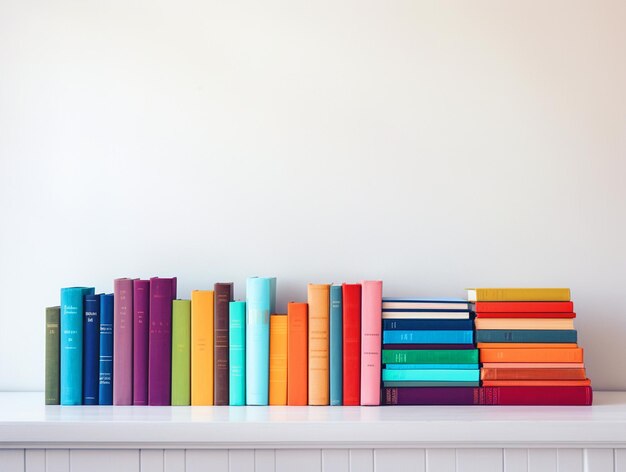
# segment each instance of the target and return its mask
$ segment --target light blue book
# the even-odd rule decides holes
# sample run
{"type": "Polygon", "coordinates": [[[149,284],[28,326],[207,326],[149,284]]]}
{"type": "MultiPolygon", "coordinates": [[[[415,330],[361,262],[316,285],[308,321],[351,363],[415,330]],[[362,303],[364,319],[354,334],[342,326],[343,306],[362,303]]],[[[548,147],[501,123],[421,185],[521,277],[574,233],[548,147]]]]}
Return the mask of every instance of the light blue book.
{"type": "Polygon", "coordinates": [[[330,405],[342,405],[343,390],[342,392],[343,375],[342,362],[343,362],[342,349],[343,336],[342,333],[342,285],[331,285],[330,290],[330,356],[329,360],[330,366],[330,405]]]}
{"type": "Polygon", "coordinates": [[[113,405],[112,394],[113,380],[112,376],[113,362],[113,314],[114,294],[101,295],[100,300],[100,321],[100,345],[99,368],[99,405],[113,405]]]}
{"type": "Polygon", "coordinates": [[[473,331],[469,330],[383,330],[383,344],[473,344],[473,331]]]}
{"type": "Polygon", "coordinates": [[[405,370],[393,370],[385,368],[382,375],[384,381],[479,381],[479,370],[437,370],[433,369],[405,370]]]}
{"type": "Polygon", "coordinates": [[[245,352],[246,337],[245,333],[246,325],[246,301],[231,301],[229,304],[229,404],[233,406],[241,406],[246,404],[246,391],[245,387],[246,365],[245,352]]]}
{"type": "Polygon", "coordinates": [[[96,289],[85,287],[61,288],[60,327],[60,405],[82,405],[83,355],[83,303],[85,295],[94,295],[96,289]]]}
{"type": "Polygon", "coordinates": [[[479,370],[479,364],[386,364],[385,368],[393,370],[428,370],[432,369],[439,370],[445,370],[449,369],[456,370],[479,370]]]}
{"type": "Polygon", "coordinates": [[[276,278],[249,277],[246,284],[246,294],[247,298],[246,309],[247,313],[246,320],[246,405],[268,405],[269,393],[269,316],[275,309],[276,278]]]}

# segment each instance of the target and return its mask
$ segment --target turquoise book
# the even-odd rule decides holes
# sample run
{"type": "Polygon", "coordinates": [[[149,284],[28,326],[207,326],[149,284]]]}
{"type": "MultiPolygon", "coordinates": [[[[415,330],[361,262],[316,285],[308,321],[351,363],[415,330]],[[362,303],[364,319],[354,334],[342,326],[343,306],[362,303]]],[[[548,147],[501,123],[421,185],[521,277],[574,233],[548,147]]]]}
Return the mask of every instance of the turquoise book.
{"type": "Polygon", "coordinates": [[[330,290],[330,338],[329,342],[330,346],[329,364],[330,398],[330,405],[335,406],[342,405],[343,391],[342,387],[343,381],[343,371],[342,366],[343,362],[342,347],[343,340],[342,327],[342,285],[331,285],[330,290]]]}
{"type": "Polygon", "coordinates": [[[269,392],[269,318],[271,313],[275,311],[276,278],[250,277],[246,283],[246,346],[245,350],[246,362],[245,378],[246,390],[246,405],[268,405],[269,392]]]}
{"type": "Polygon", "coordinates": [[[245,333],[246,315],[246,301],[231,301],[229,304],[229,405],[236,406],[242,406],[246,404],[246,392],[245,385],[246,366],[245,351],[246,337],[245,333]]]}
{"type": "Polygon", "coordinates": [[[61,289],[60,330],[60,405],[82,405],[83,364],[83,331],[84,297],[88,295],[94,295],[95,291],[94,287],[70,287],[61,289]]]}
{"type": "Polygon", "coordinates": [[[479,370],[444,370],[426,369],[404,370],[395,370],[383,368],[382,381],[389,381],[471,381],[475,382],[479,380],[479,370]]]}
{"type": "Polygon", "coordinates": [[[394,330],[392,331],[383,331],[383,344],[473,344],[473,331],[469,330],[394,330]]]}
{"type": "Polygon", "coordinates": [[[441,370],[479,370],[479,364],[386,364],[385,367],[386,369],[397,370],[424,370],[428,369],[441,370]]]}

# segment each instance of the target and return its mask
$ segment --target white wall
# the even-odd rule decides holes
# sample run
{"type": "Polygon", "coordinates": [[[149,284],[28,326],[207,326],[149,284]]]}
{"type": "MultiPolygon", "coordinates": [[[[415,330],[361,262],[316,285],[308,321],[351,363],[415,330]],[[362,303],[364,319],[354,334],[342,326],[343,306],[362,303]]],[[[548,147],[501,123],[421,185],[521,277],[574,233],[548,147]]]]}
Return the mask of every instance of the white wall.
{"type": "Polygon", "coordinates": [[[304,299],[307,281],[340,281],[374,277],[385,280],[385,295],[461,296],[466,286],[571,286],[590,377],[597,389],[626,389],[626,312],[623,294],[626,273],[626,3],[622,1],[322,1],[189,1],[1,0],[0,9],[0,390],[43,389],[44,307],[57,303],[60,286],[94,283],[99,291],[111,291],[114,276],[179,275],[181,296],[219,280],[235,280],[239,298],[247,274],[278,275],[280,309],[291,299],[304,299]]]}

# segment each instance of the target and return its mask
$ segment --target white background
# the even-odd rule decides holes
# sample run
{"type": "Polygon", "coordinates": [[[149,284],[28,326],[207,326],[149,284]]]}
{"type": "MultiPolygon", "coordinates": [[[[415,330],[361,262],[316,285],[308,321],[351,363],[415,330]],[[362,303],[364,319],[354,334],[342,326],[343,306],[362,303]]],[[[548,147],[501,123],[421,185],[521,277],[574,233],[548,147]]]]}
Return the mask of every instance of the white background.
{"type": "Polygon", "coordinates": [[[383,278],[385,295],[462,296],[467,286],[571,286],[589,374],[596,389],[626,389],[626,313],[623,296],[626,271],[626,9],[624,1],[308,1],[190,1],[0,0],[0,390],[43,390],[44,306],[58,304],[60,286],[94,284],[99,292],[111,291],[114,276],[179,276],[179,297],[188,297],[192,288],[210,288],[215,281],[234,281],[239,299],[247,275],[277,275],[280,311],[288,300],[304,300],[307,283],[383,278]]]}

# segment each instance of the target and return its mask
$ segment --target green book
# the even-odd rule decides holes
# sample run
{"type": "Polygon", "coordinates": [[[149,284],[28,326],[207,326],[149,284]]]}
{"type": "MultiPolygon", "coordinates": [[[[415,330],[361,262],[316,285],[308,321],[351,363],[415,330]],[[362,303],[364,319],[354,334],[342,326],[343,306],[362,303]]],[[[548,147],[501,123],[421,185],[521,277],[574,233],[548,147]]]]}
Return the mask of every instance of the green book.
{"type": "Polygon", "coordinates": [[[172,305],[172,360],[171,397],[171,405],[176,406],[186,406],[190,405],[191,389],[191,361],[191,304],[190,300],[173,300],[172,305]]]}
{"type": "Polygon", "coordinates": [[[383,383],[383,387],[478,387],[480,382],[478,381],[388,381],[383,383]]]}
{"type": "Polygon", "coordinates": [[[385,364],[478,364],[478,349],[466,349],[462,350],[382,350],[382,363],[385,364]]]}
{"type": "Polygon", "coordinates": [[[60,379],[59,371],[60,351],[60,338],[59,334],[60,318],[60,306],[46,307],[46,326],[45,349],[46,356],[45,359],[45,405],[60,405],[59,389],[60,379]]]}
{"type": "Polygon", "coordinates": [[[430,382],[439,381],[479,381],[479,370],[451,370],[453,369],[439,370],[430,369],[424,370],[395,370],[383,369],[382,376],[383,382],[394,381],[426,381],[430,382]]]}

